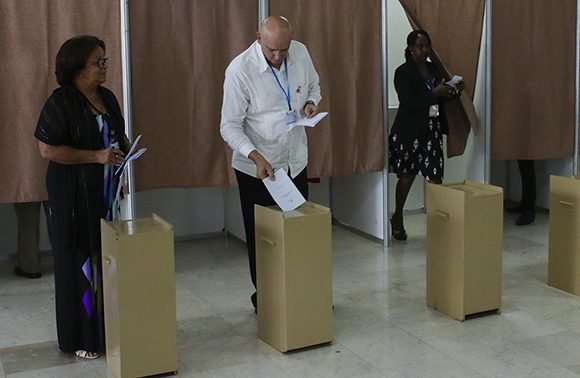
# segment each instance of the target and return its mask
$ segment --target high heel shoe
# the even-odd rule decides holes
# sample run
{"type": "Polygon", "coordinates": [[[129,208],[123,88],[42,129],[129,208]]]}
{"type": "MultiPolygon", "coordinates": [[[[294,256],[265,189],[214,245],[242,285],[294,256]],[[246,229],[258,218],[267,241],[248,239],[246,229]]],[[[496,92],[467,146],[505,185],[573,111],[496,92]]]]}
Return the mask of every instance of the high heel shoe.
{"type": "Polygon", "coordinates": [[[396,240],[401,241],[406,241],[408,236],[403,226],[401,229],[396,229],[393,222],[393,221],[392,217],[390,220],[392,237],[396,240]]]}

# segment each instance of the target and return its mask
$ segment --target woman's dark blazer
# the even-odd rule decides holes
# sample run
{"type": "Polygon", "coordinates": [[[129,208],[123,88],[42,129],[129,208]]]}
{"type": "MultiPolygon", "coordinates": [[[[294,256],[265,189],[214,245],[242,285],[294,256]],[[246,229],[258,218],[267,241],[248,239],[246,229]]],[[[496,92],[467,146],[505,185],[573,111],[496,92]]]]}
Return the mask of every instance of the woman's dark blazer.
{"type": "MultiPolygon", "coordinates": [[[[396,69],[394,82],[399,101],[399,106],[395,120],[390,133],[397,133],[397,143],[407,144],[412,143],[416,138],[420,141],[425,135],[429,120],[429,109],[431,105],[439,104],[439,117],[440,125],[444,134],[448,134],[448,127],[443,106],[442,107],[443,100],[436,98],[432,92],[427,86],[415,62],[411,59],[396,69]]],[[[426,62],[428,68],[433,74],[437,84],[441,81],[442,77],[435,65],[431,62],[426,62]]]]}

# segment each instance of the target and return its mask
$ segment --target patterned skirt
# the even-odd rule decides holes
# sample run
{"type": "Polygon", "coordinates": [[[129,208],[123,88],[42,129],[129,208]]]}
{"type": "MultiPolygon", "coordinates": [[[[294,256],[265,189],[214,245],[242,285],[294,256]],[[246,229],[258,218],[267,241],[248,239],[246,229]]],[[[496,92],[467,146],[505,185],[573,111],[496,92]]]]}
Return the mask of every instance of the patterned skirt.
{"type": "Polygon", "coordinates": [[[389,170],[399,176],[403,174],[415,175],[420,174],[430,181],[443,181],[444,165],[443,144],[441,128],[439,118],[429,118],[429,124],[424,137],[417,137],[410,143],[404,144],[397,141],[398,137],[397,133],[391,133],[389,137],[389,170]]]}

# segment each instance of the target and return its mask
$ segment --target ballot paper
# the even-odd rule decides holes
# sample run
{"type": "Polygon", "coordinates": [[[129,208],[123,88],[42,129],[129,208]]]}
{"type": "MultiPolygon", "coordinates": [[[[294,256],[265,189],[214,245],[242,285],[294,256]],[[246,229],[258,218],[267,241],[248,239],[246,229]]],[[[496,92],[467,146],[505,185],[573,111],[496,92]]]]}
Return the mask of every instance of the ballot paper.
{"type": "Polygon", "coordinates": [[[305,199],[287,174],[284,169],[278,169],[275,173],[275,181],[268,177],[264,178],[263,181],[267,189],[279,207],[284,211],[290,211],[295,209],[306,201],[305,199]]]}
{"type": "Polygon", "coordinates": [[[135,151],[138,144],[141,138],[140,134],[134,141],[122,164],[118,167],[114,174],[117,175],[125,170],[129,163],[134,160],[141,156],[147,150],[146,148],[142,148],[136,151],[135,151]]]}
{"type": "Polygon", "coordinates": [[[311,118],[303,118],[287,125],[289,130],[297,126],[314,127],[321,120],[326,116],[328,115],[328,112],[320,112],[315,116],[311,118]]]}
{"type": "Polygon", "coordinates": [[[454,75],[451,79],[444,84],[446,84],[453,87],[453,88],[457,89],[457,85],[463,81],[463,79],[462,77],[458,75],[454,75]]]}

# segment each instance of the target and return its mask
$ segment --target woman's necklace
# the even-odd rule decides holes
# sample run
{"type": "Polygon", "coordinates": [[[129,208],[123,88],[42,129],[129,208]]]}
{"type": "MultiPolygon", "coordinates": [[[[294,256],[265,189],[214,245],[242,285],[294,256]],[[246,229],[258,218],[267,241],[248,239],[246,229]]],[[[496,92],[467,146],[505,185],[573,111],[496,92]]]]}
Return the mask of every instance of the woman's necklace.
{"type": "Polygon", "coordinates": [[[90,107],[98,114],[104,115],[108,115],[108,113],[104,107],[100,96],[97,92],[95,95],[96,96],[92,96],[92,100],[89,96],[85,95],[90,107]],[[96,104],[100,105],[99,106],[98,108],[95,104],[96,104]]]}

